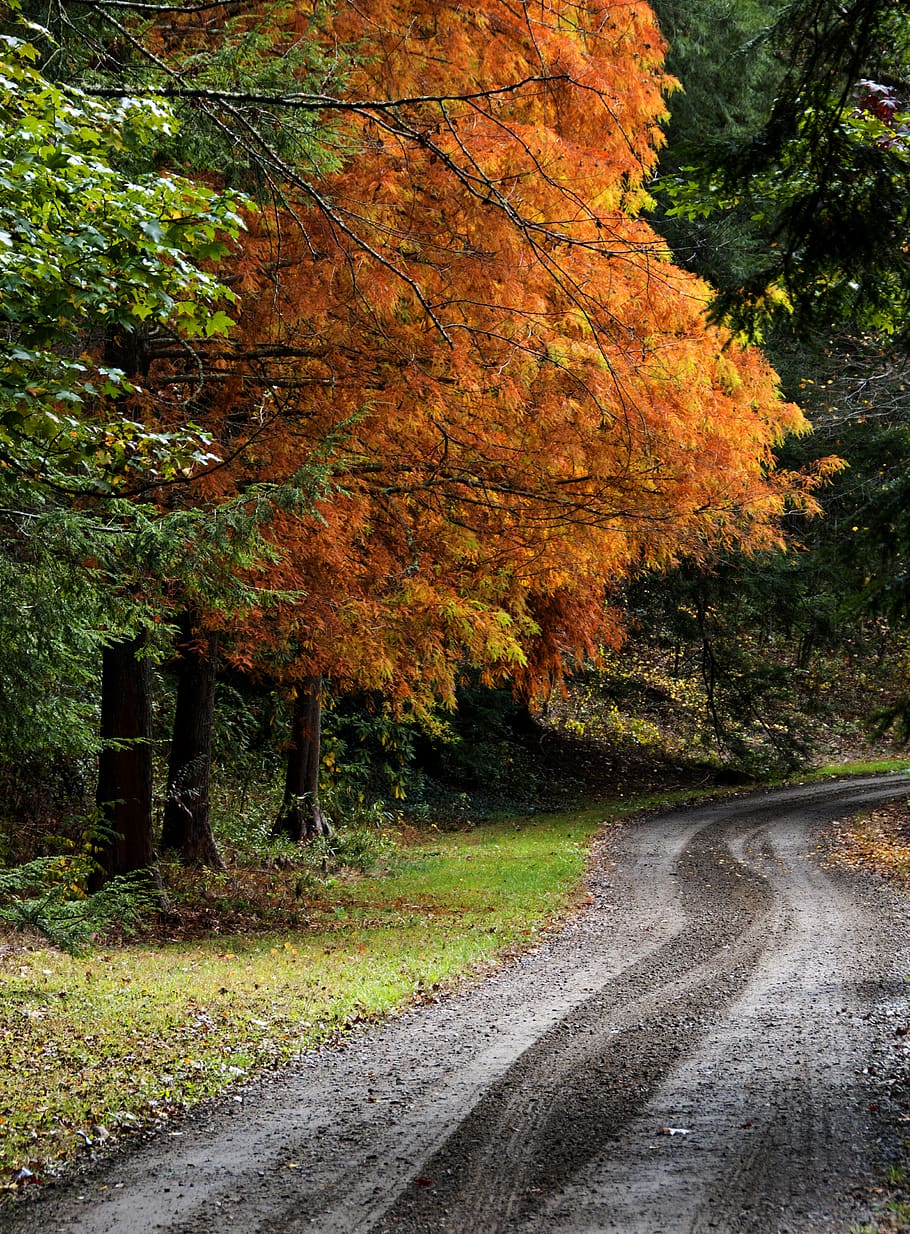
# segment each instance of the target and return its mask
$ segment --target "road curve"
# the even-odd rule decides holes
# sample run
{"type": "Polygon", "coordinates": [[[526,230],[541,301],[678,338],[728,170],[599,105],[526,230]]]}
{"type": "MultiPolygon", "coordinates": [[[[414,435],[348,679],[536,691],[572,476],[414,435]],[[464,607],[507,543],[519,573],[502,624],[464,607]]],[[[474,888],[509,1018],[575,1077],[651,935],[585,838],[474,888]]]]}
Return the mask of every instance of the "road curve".
{"type": "Polygon", "coordinates": [[[295,1069],[197,1113],[178,1128],[0,1217],[10,1234],[208,1234],[217,1231],[338,1234],[804,1234],[847,1230],[861,1218],[877,1155],[873,1058],[883,1035],[910,1016],[908,902],[877,882],[825,868],[815,849],[819,825],[909,792],[904,776],[882,776],[776,790],[626,823],[592,879],[592,906],[546,944],[469,992],[416,1009],[334,1051],[316,1052],[295,1069]]]}

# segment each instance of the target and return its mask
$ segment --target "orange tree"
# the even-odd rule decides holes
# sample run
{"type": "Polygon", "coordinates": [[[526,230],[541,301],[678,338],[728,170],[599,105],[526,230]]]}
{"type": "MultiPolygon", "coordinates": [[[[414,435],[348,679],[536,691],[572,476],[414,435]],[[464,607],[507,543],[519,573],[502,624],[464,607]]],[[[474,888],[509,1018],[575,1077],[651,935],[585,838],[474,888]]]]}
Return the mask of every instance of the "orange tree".
{"type": "Polygon", "coordinates": [[[300,686],[285,807],[297,832],[308,827],[293,804],[305,792],[315,806],[314,705],[322,673],[347,686],[378,688],[400,703],[436,694],[451,700],[458,665],[467,659],[531,692],[550,687],[570,658],[587,654],[617,625],[604,594],[632,573],[735,546],[753,549],[781,541],[776,519],[789,502],[811,503],[809,479],[774,472],[772,448],[784,433],[804,426],[798,409],[779,400],[775,377],[761,356],[705,321],[706,285],[672,265],[665,246],[641,218],[664,110],[663,45],[647,4],[548,2],[515,8],[493,0],[470,7],[428,0],[423,4],[338,5],[326,37],[358,50],[342,97],[284,96],[285,106],[334,116],[327,128],[343,165],[315,183],[262,142],[258,156],[283,189],[281,203],[252,223],[235,271],[244,310],[233,342],[206,357],[213,394],[206,424],[236,461],[196,484],[194,499],[216,500],[248,481],[285,476],[327,454],[335,483],[313,518],[288,516],[273,526],[280,555],[268,582],[287,596],[232,632],[235,658],[300,686]]]}
{"type": "MultiPolygon", "coordinates": [[[[272,595],[258,614],[237,619],[203,610],[185,616],[184,665],[210,655],[210,632],[229,634],[236,657],[318,697],[314,683],[325,672],[344,684],[378,687],[400,702],[450,696],[459,663],[468,659],[530,692],[549,688],[570,657],[584,655],[615,625],[604,594],[632,573],[736,546],[754,549],[780,540],[777,518],[789,502],[811,503],[809,479],[774,472],[772,448],[784,433],[804,426],[798,409],[779,400],[775,376],[760,355],[705,321],[706,285],[672,265],[665,245],[642,218],[670,81],[662,71],[663,44],[649,6],[625,0],[547,0],[515,6],[489,0],[467,7],[450,0],[260,7],[236,19],[198,8],[135,6],[147,28],[139,39],[127,5],[88,2],[83,7],[144,58],[145,77],[89,85],[98,94],[167,95],[236,147],[271,195],[271,206],[251,219],[228,272],[243,309],[234,335],[191,348],[159,342],[146,354],[146,415],[165,426],[189,414],[207,429],[219,458],[162,503],[214,509],[256,481],[284,481],[321,466],[332,476],[313,513],[286,511],[270,524],[278,559],[260,578],[272,595]],[[205,56],[213,35],[226,47],[256,46],[264,69],[252,85],[205,56]],[[312,65],[332,62],[331,90],[314,89],[312,65]],[[279,90],[273,68],[287,58],[293,70],[279,90]],[[290,52],[308,44],[305,74],[290,52]],[[195,85],[181,69],[190,59],[201,71],[195,85]]],[[[206,726],[191,722],[171,762],[168,843],[205,861],[205,786],[192,769],[207,767],[206,726]]],[[[180,707],[208,709],[211,690],[187,687],[180,707]]],[[[184,608],[182,580],[174,579],[175,607],[184,608]]]]}

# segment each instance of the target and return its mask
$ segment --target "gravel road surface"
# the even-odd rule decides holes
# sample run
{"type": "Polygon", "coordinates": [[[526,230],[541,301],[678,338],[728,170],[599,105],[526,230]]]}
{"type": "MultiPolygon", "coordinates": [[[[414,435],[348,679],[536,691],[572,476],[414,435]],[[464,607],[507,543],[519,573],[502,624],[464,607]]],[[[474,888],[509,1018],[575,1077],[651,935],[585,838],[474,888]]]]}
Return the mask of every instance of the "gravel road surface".
{"type": "Polygon", "coordinates": [[[412,1010],[337,1049],[317,1052],[283,1075],[247,1086],[150,1141],[0,1217],[10,1234],[303,1234],[595,1234],[810,1234],[847,1231],[866,1215],[869,1190],[893,1129],[879,1112],[886,1070],[896,1061],[895,1027],[910,1023],[908,902],[879,882],[826,868],[816,849],[818,827],[867,806],[908,794],[905,777],[883,776],[757,793],[624,824],[591,874],[592,905],[548,942],[473,989],[412,1010]]]}

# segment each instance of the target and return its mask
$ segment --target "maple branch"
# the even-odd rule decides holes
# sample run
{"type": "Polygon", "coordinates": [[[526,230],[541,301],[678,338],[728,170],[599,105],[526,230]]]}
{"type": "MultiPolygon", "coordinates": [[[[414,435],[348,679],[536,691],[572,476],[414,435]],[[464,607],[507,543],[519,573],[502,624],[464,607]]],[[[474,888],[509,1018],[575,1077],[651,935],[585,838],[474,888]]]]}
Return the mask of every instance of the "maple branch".
{"type": "MultiPolygon", "coordinates": [[[[450,338],[416,280],[388,259],[348,226],[340,215],[314,186],[289,165],[235,106],[222,101],[223,108],[247,134],[258,150],[269,176],[270,182],[274,183],[271,174],[277,172],[283,180],[302,191],[313,202],[326,218],[360,249],[367,253],[409,287],[444,340],[451,346],[450,338]]],[[[162,70],[169,79],[179,81],[179,75],[128,31],[126,27],[109,13],[102,9],[102,15],[129,43],[132,47],[162,70]]],[[[203,110],[213,124],[232,144],[238,136],[214,113],[203,98],[203,110]]]]}
{"type": "MultiPolygon", "coordinates": [[[[332,95],[257,93],[185,86],[177,73],[130,35],[130,43],[177,84],[153,88],[84,87],[87,94],[103,97],[157,97],[218,104],[244,128],[274,171],[310,197],[317,206],[349,238],[411,287],[444,337],[445,330],[420,292],[419,285],[399,266],[389,260],[343,222],[344,214],[375,228],[375,222],[348,211],[335,210],[310,182],[299,176],[236,107],[243,104],[269,106],[308,111],[332,110],[351,113],[378,124],[380,128],[430,152],[480,201],[500,208],[512,223],[527,234],[535,230],[548,239],[603,251],[603,242],[580,240],[549,224],[531,220],[518,212],[466,148],[446,109],[448,104],[463,102],[503,130],[531,160],[534,170],[549,184],[580,207],[600,229],[601,221],[574,190],[570,191],[553,179],[517,132],[478,104],[521,91],[528,86],[569,83],[602,99],[601,93],[563,72],[530,75],[512,83],[479,91],[401,96],[391,99],[342,99],[332,95]],[[399,113],[402,108],[435,105],[468,164],[468,169],[461,166],[422,130],[407,123],[399,113]],[[394,124],[385,118],[385,112],[394,117],[394,124]]],[[[641,161],[616,117],[610,112],[637,162],[641,161]]],[[[82,0],[89,7],[107,8],[109,0],[82,0]]],[[[107,18],[122,34],[128,34],[122,25],[105,12],[107,18]]],[[[229,139],[234,134],[220,123],[221,130],[229,139]]],[[[206,114],[218,125],[218,119],[206,108],[206,114]]]]}
{"type": "Polygon", "coordinates": [[[480,104],[521,91],[529,86],[571,82],[580,88],[589,89],[566,73],[537,73],[508,84],[479,91],[413,95],[377,100],[348,100],[325,94],[282,94],[216,90],[187,86],[176,72],[132,35],[108,11],[104,0],[84,0],[89,8],[95,7],[143,55],[165,74],[171,85],[130,91],[113,87],[88,87],[86,92],[100,95],[178,98],[197,103],[226,140],[236,141],[239,134],[212,110],[219,107],[245,135],[247,151],[260,166],[273,192],[288,208],[312,250],[306,226],[296,214],[281,185],[291,185],[306,196],[329,223],[351,269],[355,288],[358,282],[342,237],[408,287],[442,338],[452,347],[451,334],[416,278],[368,239],[365,230],[383,230],[375,220],[330,200],[284,159],[240,108],[244,106],[263,105],[309,111],[332,110],[352,114],[378,126],[380,130],[435,157],[475,199],[502,212],[512,226],[524,234],[540,264],[586,316],[596,338],[600,327],[591,317],[582,297],[569,291],[559,264],[546,250],[546,245],[566,245],[588,248],[609,259],[622,255],[604,246],[601,221],[574,190],[568,191],[553,179],[522,137],[480,104]],[[585,213],[598,230],[596,239],[586,239],[520,213],[466,147],[448,111],[448,105],[458,102],[466,105],[505,132],[530,160],[533,171],[585,213]],[[403,109],[430,105],[439,108],[446,129],[464,158],[462,165],[425,131],[408,122],[401,113],[403,109]]]}
{"type": "MultiPolygon", "coordinates": [[[[396,466],[383,463],[349,461],[344,468],[346,475],[353,477],[381,476],[380,492],[385,496],[402,495],[412,496],[420,492],[438,494],[442,483],[451,486],[444,494],[445,501],[453,500],[500,515],[507,511],[528,520],[553,526],[565,524],[567,512],[573,525],[599,526],[620,521],[633,524],[661,525],[679,518],[678,513],[635,510],[616,505],[614,499],[624,488],[640,499],[640,491],[634,483],[619,476],[599,477],[596,491],[573,497],[567,494],[531,488],[499,477],[478,474],[467,467],[450,470],[423,467],[428,474],[421,475],[415,463],[396,466]],[[518,510],[503,506],[498,499],[503,497],[517,499],[522,503],[518,510]],[[415,477],[406,483],[388,483],[396,473],[415,477]]],[[[648,492],[655,500],[665,496],[665,490],[655,485],[648,492]]],[[[590,477],[576,477],[564,483],[582,483],[590,477]]],[[[656,464],[652,470],[659,474],[656,464]]]]}
{"type": "MultiPolygon", "coordinates": [[[[317,386],[327,387],[336,384],[332,377],[303,377],[287,378],[275,377],[268,373],[258,374],[243,374],[243,381],[248,384],[277,389],[300,389],[317,386]]],[[[162,379],[161,386],[194,384],[198,382],[199,373],[178,373],[162,379]]],[[[204,373],[205,383],[236,382],[238,375],[233,371],[211,370],[204,373]]],[[[183,404],[188,401],[184,395],[180,400],[183,404]]]]}
{"type": "MultiPolygon", "coordinates": [[[[257,344],[253,346],[238,345],[234,347],[218,350],[208,347],[204,353],[208,360],[238,360],[249,361],[261,359],[323,359],[323,351],[311,348],[277,344],[257,344]]],[[[182,350],[164,351],[156,348],[151,355],[152,360],[162,360],[175,359],[184,354],[182,350]]]]}
{"type": "MultiPolygon", "coordinates": [[[[277,171],[282,178],[302,191],[309,197],[327,219],[361,250],[371,256],[384,268],[410,287],[418,301],[444,340],[451,346],[451,339],[417,281],[392,262],[347,224],[342,216],[316,188],[291,168],[248,120],[232,106],[225,106],[228,112],[258,146],[273,171],[277,171]]],[[[226,126],[220,126],[228,132],[226,126]]]]}
{"type": "MultiPolygon", "coordinates": [[[[591,300],[574,276],[569,275],[562,263],[545,249],[546,242],[584,248],[608,259],[623,255],[605,248],[602,240],[581,240],[552,225],[528,219],[517,210],[483,169],[466,146],[444,105],[441,110],[448,131],[465,158],[467,169],[454,160],[446,150],[421,131],[398,120],[396,127],[384,121],[381,126],[388,132],[426,150],[443,164],[475,198],[502,211],[513,226],[524,235],[540,265],[582,313],[597,343],[601,355],[611,374],[623,409],[637,406],[621,383],[601,341],[603,332],[601,321],[605,306],[596,303],[596,316],[591,310],[591,300]]],[[[492,121],[523,149],[544,181],[572,200],[581,201],[552,178],[521,137],[512,129],[482,109],[475,107],[479,114],[492,121]]],[[[607,316],[617,330],[625,332],[625,324],[608,309],[607,316]]],[[[642,246],[626,243],[627,250],[642,256],[642,246]]],[[[602,224],[597,215],[585,209],[600,230],[602,224]]],[[[448,327],[453,330],[459,328],[457,322],[448,327]]],[[[646,421],[638,408],[642,425],[646,421]]]]}

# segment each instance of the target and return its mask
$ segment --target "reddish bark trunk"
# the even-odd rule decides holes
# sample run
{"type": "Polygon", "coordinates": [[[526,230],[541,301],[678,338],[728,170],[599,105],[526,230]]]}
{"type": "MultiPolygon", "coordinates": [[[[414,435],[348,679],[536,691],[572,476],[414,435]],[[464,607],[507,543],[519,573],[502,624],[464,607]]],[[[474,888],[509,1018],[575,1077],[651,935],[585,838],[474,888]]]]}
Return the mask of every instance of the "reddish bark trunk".
{"type": "Polygon", "coordinates": [[[105,874],[93,881],[98,884],[104,876],[115,876],[150,867],[154,862],[152,803],[152,749],[151,675],[149,661],[140,655],[146,639],[143,632],[135,638],[117,643],[104,650],[102,663],[101,728],[102,749],[99,760],[96,800],[101,819],[117,835],[104,846],[97,858],[105,874]]]}
{"type": "Polygon", "coordinates": [[[217,665],[217,640],[215,636],[193,638],[193,614],[187,614],[181,620],[181,638],[178,646],[176,707],[169,759],[167,787],[162,834],[162,850],[176,852],[184,864],[222,869],[223,863],[213,836],[210,819],[210,778],[217,665]]]}
{"type": "Polygon", "coordinates": [[[320,835],[331,835],[332,829],[320,805],[319,790],[322,679],[319,675],[302,679],[295,696],[287,758],[284,794],[282,805],[273,828],[274,834],[285,834],[297,842],[304,842],[320,835]]]}

